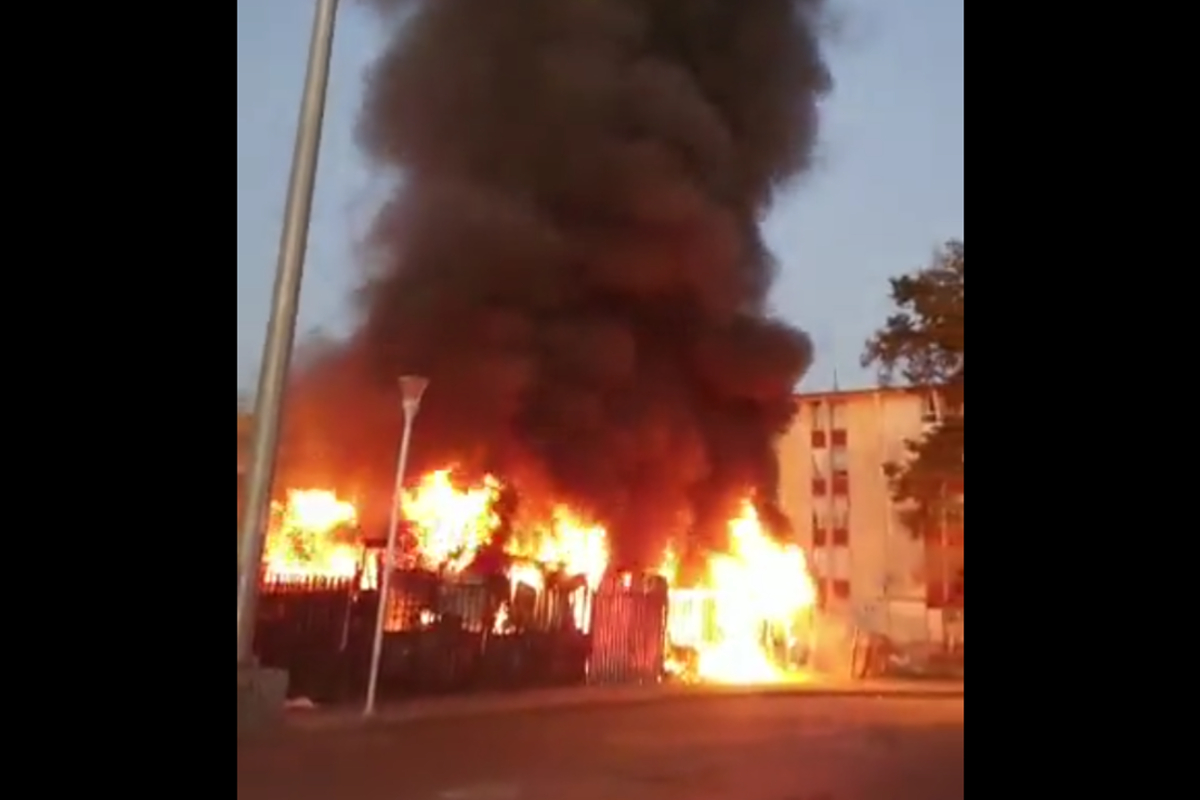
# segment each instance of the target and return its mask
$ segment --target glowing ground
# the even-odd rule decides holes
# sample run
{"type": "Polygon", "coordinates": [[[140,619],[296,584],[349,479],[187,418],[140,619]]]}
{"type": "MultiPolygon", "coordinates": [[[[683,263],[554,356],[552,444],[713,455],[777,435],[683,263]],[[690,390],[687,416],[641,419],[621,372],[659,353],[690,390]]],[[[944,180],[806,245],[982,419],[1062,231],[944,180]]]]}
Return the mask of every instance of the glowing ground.
{"type": "Polygon", "coordinates": [[[667,702],[603,705],[427,719],[386,726],[322,732],[294,732],[275,741],[238,749],[238,800],[652,800],[958,800],[963,797],[963,697],[827,697],[767,693],[702,697],[667,702]]]}

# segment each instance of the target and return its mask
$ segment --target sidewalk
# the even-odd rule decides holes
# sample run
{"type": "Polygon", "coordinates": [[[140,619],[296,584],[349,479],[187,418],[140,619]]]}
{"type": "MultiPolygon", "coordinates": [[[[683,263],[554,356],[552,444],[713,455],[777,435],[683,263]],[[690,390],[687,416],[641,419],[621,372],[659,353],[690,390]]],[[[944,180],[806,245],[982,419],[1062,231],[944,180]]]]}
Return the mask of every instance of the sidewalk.
{"type": "Polygon", "coordinates": [[[964,684],[960,682],[880,680],[860,681],[841,680],[814,676],[797,682],[758,686],[660,684],[647,686],[587,686],[436,698],[420,698],[379,707],[373,719],[364,720],[361,707],[339,707],[290,710],[285,715],[285,726],[297,730],[312,731],[341,730],[371,725],[384,725],[427,720],[528,711],[556,710],[604,705],[637,704],[672,700],[754,696],[871,697],[958,698],[964,697],[964,684]]]}

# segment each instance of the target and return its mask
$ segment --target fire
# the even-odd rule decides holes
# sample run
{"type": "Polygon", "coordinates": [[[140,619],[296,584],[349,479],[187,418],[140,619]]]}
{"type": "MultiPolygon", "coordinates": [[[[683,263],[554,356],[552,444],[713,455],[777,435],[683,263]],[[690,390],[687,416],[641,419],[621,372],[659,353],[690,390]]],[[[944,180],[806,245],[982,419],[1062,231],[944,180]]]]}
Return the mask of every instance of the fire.
{"type": "MultiPolygon", "coordinates": [[[[783,665],[785,652],[795,647],[806,615],[815,605],[816,593],[802,549],[798,545],[777,543],[766,532],[752,503],[743,501],[739,515],[728,523],[729,552],[709,556],[705,584],[697,589],[673,589],[668,631],[672,644],[689,647],[696,652],[695,672],[701,680],[726,683],[767,683],[787,680],[794,675],[783,665]]],[[[673,557],[669,551],[663,572],[673,574],[673,557]]]]}
{"type": "Polygon", "coordinates": [[[489,542],[500,521],[493,509],[500,490],[500,483],[489,475],[477,486],[459,489],[451,481],[452,470],[444,469],[427,474],[414,489],[404,493],[401,503],[402,516],[411,524],[416,537],[417,555],[422,566],[432,569],[447,569],[453,572],[461,571],[473,561],[481,548],[489,542]]]}
{"type": "Polygon", "coordinates": [[[608,565],[609,555],[607,532],[604,527],[586,522],[568,508],[560,505],[554,507],[550,523],[540,526],[533,526],[510,545],[511,554],[557,569],[567,575],[581,575],[585,577],[589,586],[596,587],[608,565]]]}
{"type": "MultiPolygon", "coordinates": [[[[810,621],[817,596],[803,551],[798,545],[776,542],[763,527],[753,503],[746,499],[728,525],[728,544],[724,552],[708,554],[704,579],[696,586],[679,586],[679,551],[669,546],[658,571],[670,586],[667,636],[671,654],[687,653],[689,664],[670,659],[676,672],[698,680],[726,683],[782,682],[797,677],[787,666],[810,621]]],[[[427,473],[402,496],[400,510],[406,523],[408,560],[423,568],[454,574],[465,570],[495,538],[503,523],[496,508],[503,485],[491,475],[471,484],[458,480],[450,468],[427,473]]],[[[318,576],[347,578],[362,574],[365,588],[375,584],[366,579],[368,561],[355,537],[357,518],[355,507],[327,490],[290,490],[284,503],[274,505],[264,561],[268,580],[301,580],[318,576]]],[[[509,581],[515,596],[519,584],[541,592],[550,572],[581,578],[594,590],[609,565],[608,531],[561,503],[536,520],[523,508],[504,543],[509,581]]],[[[571,597],[581,630],[585,627],[587,587],[571,597]]],[[[495,624],[499,633],[508,629],[510,608],[500,608],[495,624]]]]}
{"type": "Polygon", "coordinates": [[[298,581],[316,577],[353,577],[359,570],[361,548],[346,533],[357,524],[357,512],[353,504],[341,500],[332,492],[321,490],[288,490],[285,503],[272,503],[271,519],[264,550],[265,579],[279,582],[298,581]]]}
{"type": "MultiPolygon", "coordinates": [[[[455,573],[464,571],[493,539],[502,521],[494,509],[501,490],[501,483],[490,475],[473,485],[455,486],[452,470],[444,469],[426,474],[412,490],[405,492],[401,502],[402,515],[411,527],[418,564],[425,568],[455,573]]],[[[607,567],[609,554],[607,534],[603,526],[592,524],[565,506],[555,505],[546,520],[522,521],[511,540],[505,543],[505,551],[514,558],[572,575],[584,575],[590,586],[596,586],[607,567]]],[[[529,582],[529,563],[520,569],[529,582]]]]}

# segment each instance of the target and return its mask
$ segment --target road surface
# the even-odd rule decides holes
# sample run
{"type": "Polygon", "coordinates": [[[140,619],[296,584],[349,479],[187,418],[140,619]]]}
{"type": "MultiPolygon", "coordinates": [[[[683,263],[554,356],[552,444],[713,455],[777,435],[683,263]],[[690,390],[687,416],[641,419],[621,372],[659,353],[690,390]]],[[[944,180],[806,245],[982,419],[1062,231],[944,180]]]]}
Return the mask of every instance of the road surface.
{"type": "Polygon", "coordinates": [[[963,796],[963,698],[732,696],[540,710],[415,721],[385,726],[331,731],[293,731],[272,741],[238,746],[238,800],[961,800],[963,796]]]}

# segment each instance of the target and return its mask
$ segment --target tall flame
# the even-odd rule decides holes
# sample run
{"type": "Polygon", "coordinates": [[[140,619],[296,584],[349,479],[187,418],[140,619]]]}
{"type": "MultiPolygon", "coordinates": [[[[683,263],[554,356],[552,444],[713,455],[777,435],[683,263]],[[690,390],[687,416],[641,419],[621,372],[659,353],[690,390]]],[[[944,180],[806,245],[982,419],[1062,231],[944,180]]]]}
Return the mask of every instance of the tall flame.
{"type": "Polygon", "coordinates": [[[489,542],[500,521],[493,508],[500,491],[500,483],[489,475],[478,485],[459,490],[452,481],[452,470],[444,469],[426,474],[415,488],[404,493],[401,503],[403,516],[413,527],[417,542],[417,556],[426,568],[460,571],[470,564],[481,548],[489,542]]]}
{"type": "Polygon", "coordinates": [[[787,672],[768,651],[772,637],[788,645],[795,636],[795,626],[804,613],[815,605],[816,594],[803,551],[798,545],[777,543],[764,530],[756,510],[749,501],[744,501],[739,515],[729,522],[729,552],[710,556],[708,563],[706,587],[711,594],[714,634],[711,640],[695,644],[699,654],[697,672],[702,679],[724,682],[748,683],[771,682],[787,679],[787,672]]]}
{"type": "Polygon", "coordinates": [[[352,577],[358,570],[360,549],[351,536],[340,536],[339,532],[352,528],[357,523],[357,512],[353,504],[340,500],[333,492],[322,490],[288,490],[285,503],[272,503],[271,520],[264,548],[264,563],[266,579],[272,581],[294,581],[317,577],[352,577]]]}
{"type": "MultiPolygon", "coordinates": [[[[659,572],[669,585],[668,644],[694,652],[694,663],[688,671],[699,680],[730,683],[778,682],[793,678],[779,652],[797,644],[817,597],[804,552],[798,545],[776,542],[765,529],[752,502],[744,500],[728,526],[727,550],[709,554],[703,580],[697,586],[679,586],[679,552],[672,546],[665,551],[659,572]]],[[[495,507],[503,485],[490,475],[471,485],[458,481],[450,468],[429,473],[401,497],[401,510],[412,538],[410,554],[421,567],[457,573],[469,566],[494,537],[502,522],[495,507]]],[[[353,505],[324,490],[291,490],[284,503],[274,505],[264,562],[269,580],[302,580],[313,576],[351,577],[364,567],[361,546],[352,534],[358,518],[353,505]]],[[[605,527],[590,522],[564,504],[551,505],[545,519],[518,519],[504,549],[514,558],[508,569],[514,592],[520,583],[540,592],[547,570],[583,577],[595,589],[609,564],[609,540],[605,527]]],[[[582,599],[575,611],[584,615],[582,599]]],[[[503,612],[497,625],[507,624],[503,612]]]]}

